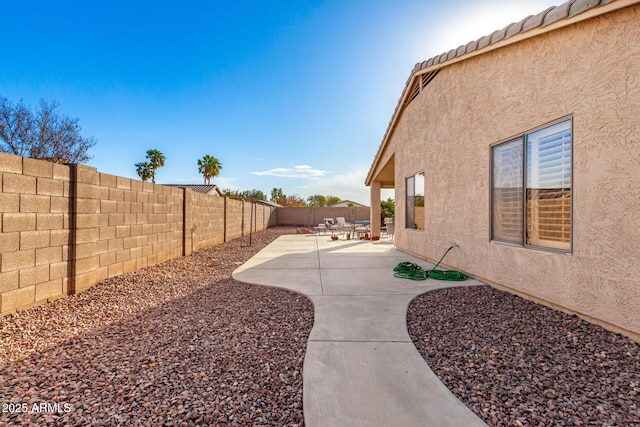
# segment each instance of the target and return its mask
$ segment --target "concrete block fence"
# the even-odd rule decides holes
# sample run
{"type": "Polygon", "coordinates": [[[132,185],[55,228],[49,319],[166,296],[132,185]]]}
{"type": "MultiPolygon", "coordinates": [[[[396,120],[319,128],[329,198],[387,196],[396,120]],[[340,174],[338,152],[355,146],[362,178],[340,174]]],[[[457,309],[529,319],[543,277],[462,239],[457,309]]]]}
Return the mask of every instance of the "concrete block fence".
{"type": "Polygon", "coordinates": [[[0,296],[0,316],[9,313],[84,290],[109,277],[139,269],[239,237],[275,224],[275,208],[259,204],[246,203],[224,197],[206,195],[185,189],[148,183],[98,172],[95,168],[81,165],[63,165],[0,153],[0,296]]]}
{"type": "Polygon", "coordinates": [[[346,222],[354,223],[356,221],[370,220],[370,207],[328,207],[306,208],[292,208],[278,207],[276,213],[276,221],[278,225],[289,226],[301,226],[312,227],[317,225],[323,223],[325,218],[331,218],[344,217],[346,222]]]}

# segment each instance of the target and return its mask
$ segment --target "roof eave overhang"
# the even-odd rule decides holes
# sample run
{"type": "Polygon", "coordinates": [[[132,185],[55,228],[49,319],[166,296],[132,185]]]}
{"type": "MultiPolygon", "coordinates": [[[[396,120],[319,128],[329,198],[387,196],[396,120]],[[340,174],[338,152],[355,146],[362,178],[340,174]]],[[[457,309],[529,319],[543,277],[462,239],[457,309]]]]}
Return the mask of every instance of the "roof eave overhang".
{"type": "Polygon", "coordinates": [[[547,25],[543,24],[545,17],[552,11],[565,6],[568,10],[575,4],[579,2],[585,3],[584,0],[573,0],[556,7],[551,7],[535,16],[530,16],[517,23],[510,24],[505,28],[436,57],[415,65],[407,81],[372,164],[364,184],[369,187],[373,180],[380,161],[400,117],[407,98],[411,94],[408,88],[412,87],[415,80],[424,74],[438,70],[459,62],[529,39],[599,16],[640,3],[640,0],[604,0],[599,2],[600,5],[573,16],[558,20],[547,25]],[[542,24],[540,26],[523,31],[509,37],[509,29],[525,25],[532,19],[539,19],[542,24]],[[489,44],[479,49],[477,45],[488,39],[489,44]],[[491,43],[492,38],[498,37],[502,34],[505,38],[491,43]]]}

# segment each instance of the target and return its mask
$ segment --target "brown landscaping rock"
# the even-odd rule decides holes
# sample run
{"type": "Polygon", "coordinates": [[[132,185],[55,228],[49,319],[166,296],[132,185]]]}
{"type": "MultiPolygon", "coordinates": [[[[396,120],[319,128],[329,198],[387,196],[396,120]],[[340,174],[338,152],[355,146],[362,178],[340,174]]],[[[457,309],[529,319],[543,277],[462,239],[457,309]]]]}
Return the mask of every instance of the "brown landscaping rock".
{"type": "Polygon", "coordinates": [[[303,426],[302,399],[302,369],[308,335],[313,323],[312,302],[297,294],[279,289],[246,285],[233,281],[230,276],[232,271],[281,234],[295,233],[295,229],[276,228],[253,234],[251,248],[247,237],[154,266],[108,279],[81,294],[0,318],[0,402],[27,405],[27,412],[0,412],[0,425],[228,425],[303,426]]]}
{"type": "Polygon", "coordinates": [[[611,332],[581,319],[488,286],[444,289],[426,293],[413,300],[408,309],[408,329],[414,343],[427,363],[450,390],[490,426],[555,426],[559,425],[640,426],[640,345],[623,336],[611,332]]]}

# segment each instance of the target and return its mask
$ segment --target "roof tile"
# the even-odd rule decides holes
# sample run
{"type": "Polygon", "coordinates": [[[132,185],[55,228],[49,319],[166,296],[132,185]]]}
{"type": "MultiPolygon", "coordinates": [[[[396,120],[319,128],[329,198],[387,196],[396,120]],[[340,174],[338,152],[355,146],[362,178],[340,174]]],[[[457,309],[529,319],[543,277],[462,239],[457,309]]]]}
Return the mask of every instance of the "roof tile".
{"type": "Polygon", "coordinates": [[[499,41],[504,39],[506,34],[506,31],[508,27],[506,27],[502,29],[493,33],[493,35],[491,37],[490,44],[493,44],[499,41]]]}
{"type": "Polygon", "coordinates": [[[571,0],[561,5],[556,7],[548,12],[545,17],[541,26],[545,26],[567,17],[569,12],[569,7],[575,0],[571,0]]]}
{"type": "Polygon", "coordinates": [[[479,40],[475,40],[470,42],[466,45],[466,53],[469,53],[477,49],[477,45],[479,40]]]}
{"type": "Polygon", "coordinates": [[[600,0],[576,0],[570,5],[568,17],[572,17],[585,11],[595,7],[600,4],[600,0]]]}
{"type": "Polygon", "coordinates": [[[184,188],[188,188],[195,192],[200,193],[207,194],[214,190],[219,193],[220,193],[217,185],[213,184],[164,184],[164,185],[173,187],[184,188]]]}
{"type": "Polygon", "coordinates": [[[544,18],[549,11],[556,7],[551,7],[529,18],[523,25],[522,32],[524,32],[540,26],[542,25],[544,18]]]}
{"type": "Polygon", "coordinates": [[[479,40],[477,49],[479,50],[489,45],[491,41],[491,38],[495,32],[490,35],[484,36],[480,39],[479,40]]]}
{"type": "Polygon", "coordinates": [[[455,49],[453,49],[449,51],[447,55],[447,60],[448,60],[452,59],[456,57],[456,54],[457,50],[455,49]]]}
{"type": "Polygon", "coordinates": [[[532,15],[529,16],[516,23],[510,27],[507,31],[505,38],[508,38],[513,36],[521,32],[524,24],[528,19],[532,17],[532,15]]]}
{"type": "Polygon", "coordinates": [[[518,25],[515,22],[508,25],[503,29],[505,34],[504,38],[505,38],[509,37],[507,35],[509,31],[513,26],[518,25]]]}
{"type": "Polygon", "coordinates": [[[466,47],[465,45],[460,45],[456,51],[456,57],[463,55],[465,52],[466,54],[466,47]]]}

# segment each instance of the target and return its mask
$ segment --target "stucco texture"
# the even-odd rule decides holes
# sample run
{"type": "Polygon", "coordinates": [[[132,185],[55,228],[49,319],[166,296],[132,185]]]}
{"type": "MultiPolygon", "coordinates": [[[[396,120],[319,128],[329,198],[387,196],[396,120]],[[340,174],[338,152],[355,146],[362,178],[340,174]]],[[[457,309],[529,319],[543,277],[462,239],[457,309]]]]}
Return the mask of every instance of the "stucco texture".
{"type": "Polygon", "coordinates": [[[640,7],[635,5],[534,37],[445,67],[402,112],[377,164],[382,166],[395,155],[396,244],[399,249],[436,261],[451,244],[460,245],[448,254],[445,263],[490,283],[579,314],[636,338],[640,336],[640,177],[640,7]],[[567,116],[573,118],[573,246],[569,254],[490,242],[490,146],[567,116]],[[405,178],[423,170],[425,174],[425,230],[406,230],[404,222],[405,178]]]}

